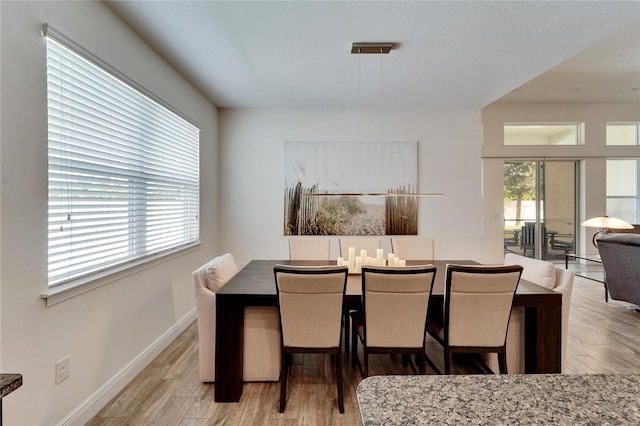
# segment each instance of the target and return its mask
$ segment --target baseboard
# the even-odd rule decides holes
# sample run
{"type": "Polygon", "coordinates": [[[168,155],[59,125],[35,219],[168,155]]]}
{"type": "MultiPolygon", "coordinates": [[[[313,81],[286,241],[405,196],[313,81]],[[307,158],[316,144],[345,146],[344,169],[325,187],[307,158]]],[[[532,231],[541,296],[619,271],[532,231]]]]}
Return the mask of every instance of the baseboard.
{"type": "Polygon", "coordinates": [[[65,425],[84,425],[92,418],[114,397],[128,384],[156,357],[179,335],[191,325],[195,321],[197,316],[196,309],[194,308],[164,333],[155,341],[140,353],[116,374],[99,388],[82,403],[57,424],[60,426],[65,425]]]}

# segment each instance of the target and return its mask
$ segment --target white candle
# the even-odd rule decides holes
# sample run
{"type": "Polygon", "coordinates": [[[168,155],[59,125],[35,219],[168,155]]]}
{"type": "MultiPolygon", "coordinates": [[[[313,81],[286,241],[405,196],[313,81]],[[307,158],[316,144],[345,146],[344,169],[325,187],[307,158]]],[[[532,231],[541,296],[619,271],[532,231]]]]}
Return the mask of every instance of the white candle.
{"type": "Polygon", "coordinates": [[[366,259],[367,255],[367,251],[363,249],[361,250],[360,251],[360,256],[362,259],[366,259]]]}
{"type": "Polygon", "coordinates": [[[349,247],[348,250],[348,263],[349,271],[353,273],[355,270],[355,247],[349,247]]]}
{"type": "Polygon", "coordinates": [[[395,264],[395,255],[393,253],[389,253],[388,256],[388,265],[390,266],[394,266],[395,264]]]}
{"type": "Polygon", "coordinates": [[[355,268],[354,272],[357,273],[361,273],[362,259],[362,257],[358,256],[356,257],[355,258],[355,268]]]}
{"type": "Polygon", "coordinates": [[[349,247],[348,250],[348,259],[350,260],[354,260],[355,258],[355,247],[349,247]]]}
{"type": "Polygon", "coordinates": [[[344,258],[342,257],[338,257],[337,260],[337,266],[343,266],[344,262],[344,258]]]}
{"type": "Polygon", "coordinates": [[[406,260],[399,260],[399,266],[404,267],[406,266],[406,260]]]}

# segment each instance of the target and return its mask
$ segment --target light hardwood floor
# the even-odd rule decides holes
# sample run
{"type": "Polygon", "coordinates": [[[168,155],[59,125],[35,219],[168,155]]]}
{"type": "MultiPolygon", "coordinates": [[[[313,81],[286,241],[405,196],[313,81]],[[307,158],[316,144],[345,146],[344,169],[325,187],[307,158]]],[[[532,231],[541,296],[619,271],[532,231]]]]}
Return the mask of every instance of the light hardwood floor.
{"type": "MultiPolygon", "coordinates": [[[[90,421],[88,425],[210,425],[214,424],[237,425],[359,425],[360,419],[355,393],[356,388],[361,379],[356,368],[352,368],[349,361],[344,362],[345,414],[339,414],[336,401],[335,370],[329,356],[315,355],[295,355],[292,376],[288,383],[289,393],[286,411],[278,414],[279,383],[247,383],[239,403],[215,403],[213,399],[213,385],[199,383],[197,369],[197,327],[195,323],[181,335],[90,421]]],[[[626,307],[625,303],[615,302],[605,303],[602,285],[592,281],[576,278],[571,307],[568,342],[567,373],[615,373],[640,372],[640,313],[626,307]]],[[[411,374],[411,369],[402,367],[399,357],[371,356],[371,374],[411,374]]],[[[474,366],[463,359],[453,368],[456,373],[475,373],[474,366]]],[[[428,352],[438,365],[442,365],[440,351],[428,344],[428,352]]],[[[427,374],[433,374],[432,370],[427,366],[427,374]]]]}

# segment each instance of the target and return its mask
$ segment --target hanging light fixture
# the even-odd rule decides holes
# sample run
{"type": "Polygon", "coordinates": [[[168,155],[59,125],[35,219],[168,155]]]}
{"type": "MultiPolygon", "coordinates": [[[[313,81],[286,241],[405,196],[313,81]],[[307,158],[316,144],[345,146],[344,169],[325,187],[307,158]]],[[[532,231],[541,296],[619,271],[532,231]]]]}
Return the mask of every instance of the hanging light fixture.
{"type": "MultiPolygon", "coordinates": [[[[404,197],[439,197],[445,194],[440,192],[434,193],[418,193],[414,192],[402,193],[377,192],[375,193],[302,193],[303,196],[320,197],[334,197],[338,196],[343,197],[404,197]]],[[[354,42],[352,45],[351,54],[389,54],[391,50],[397,47],[397,43],[385,42],[354,42]]],[[[358,68],[359,86],[358,88],[359,94],[358,104],[359,114],[361,109],[360,63],[358,68]]],[[[383,71],[381,61],[381,98],[382,96],[382,75],[383,71]]],[[[382,112],[382,104],[381,109],[382,112]]]]}
{"type": "MultiPolygon", "coordinates": [[[[301,196],[314,197],[406,197],[441,197],[445,194],[441,192],[426,192],[421,193],[411,192],[399,192],[395,193],[391,192],[353,192],[349,193],[343,192],[338,193],[326,193],[322,194],[314,193],[302,193],[301,196]]],[[[385,42],[367,43],[358,43],[354,42],[351,46],[351,53],[355,55],[373,54],[386,55],[399,45],[396,43],[385,42]]],[[[360,83],[362,79],[360,73],[360,64],[358,61],[358,111],[361,115],[362,103],[362,90],[360,83]]],[[[380,67],[380,92],[382,97],[383,90],[382,86],[383,70],[381,60],[380,67]]],[[[383,107],[381,100],[380,111],[383,107]]],[[[360,118],[359,122],[362,122],[362,118],[360,118]]]]}
{"type": "Polygon", "coordinates": [[[353,42],[352,47],[351,54],[388,54],[394,47],[394,43],[387,42],[383,43],[375,43],[361,42],[363,43],[353,42]]]}

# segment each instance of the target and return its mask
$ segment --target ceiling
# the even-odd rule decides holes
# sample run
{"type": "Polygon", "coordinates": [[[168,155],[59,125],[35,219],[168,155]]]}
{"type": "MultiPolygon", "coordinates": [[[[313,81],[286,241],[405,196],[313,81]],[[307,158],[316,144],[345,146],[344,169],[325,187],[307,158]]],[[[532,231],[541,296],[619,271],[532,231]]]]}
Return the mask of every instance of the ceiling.
{"type": "Polygon", "coordinates": [[[640,102],[640,1],[519,1],[131,1],[105,1],[111,9],[219,108],[481,108],[493,102],[640,102]],[[397,45],[388,55],[350,55],[352,42],[391,42],[397,45]]]}

